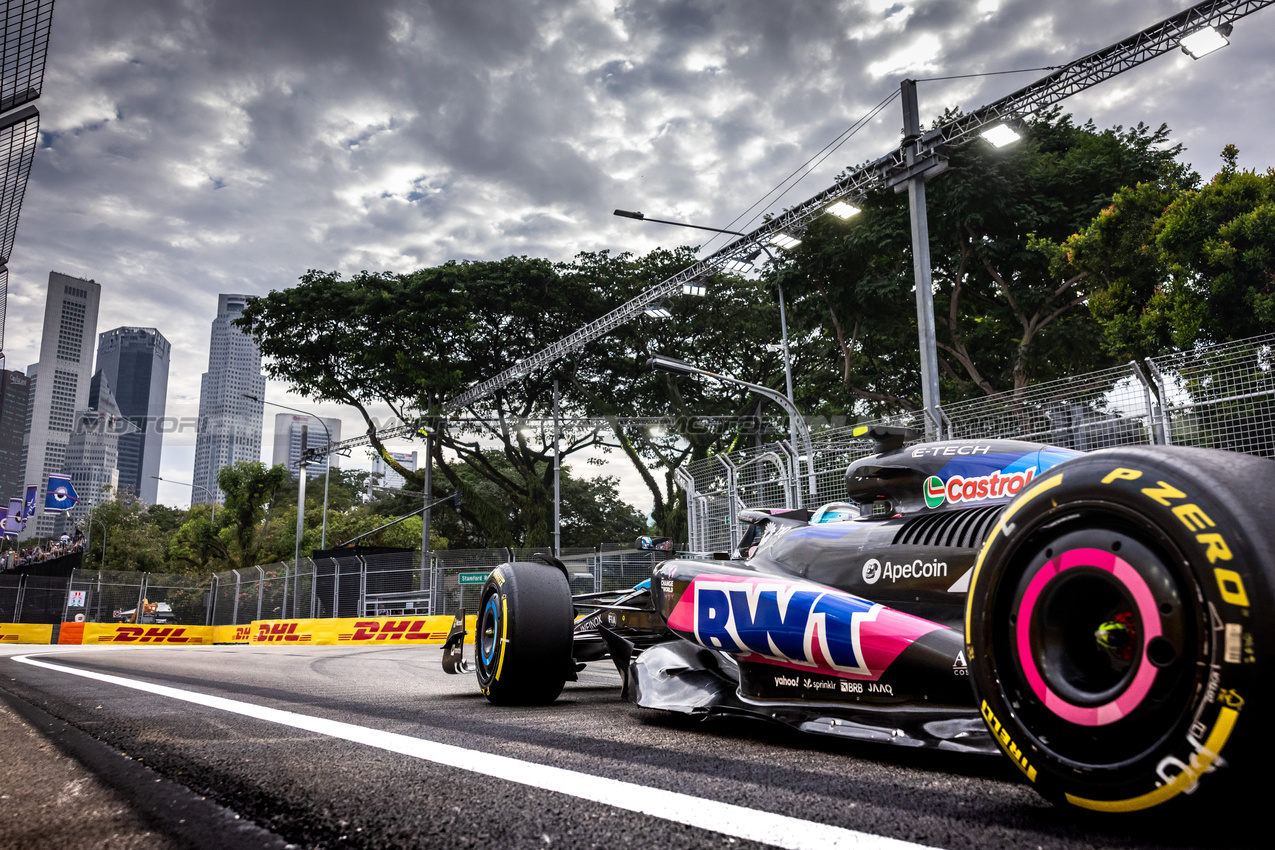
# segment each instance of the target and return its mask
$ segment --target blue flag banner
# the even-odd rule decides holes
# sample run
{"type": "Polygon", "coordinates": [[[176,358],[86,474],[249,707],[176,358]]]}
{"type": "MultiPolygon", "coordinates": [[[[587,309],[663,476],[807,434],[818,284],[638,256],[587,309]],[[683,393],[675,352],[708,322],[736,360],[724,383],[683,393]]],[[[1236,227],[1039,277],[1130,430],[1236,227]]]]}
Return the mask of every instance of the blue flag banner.
{"type": "Polygon", "coordinates": [[[11,499],[7,509],[0,507],[0,530],[6,538],[14,538],[25,528],[25,521],[22,514],[24,504],[21,499],[11,499]]]}
{"type": "Polygon", "coordinates": [[[24,505],[22,512],[22,518],[24,521],[33,517],[36,513],[39,489],[39,484],[29,484],[26,488],[24,505]]]}
{"type": "Polygon", "coordinates": [[[44,514],[65,513],[72,509],[79,499],[68,475],[50,474],[46,490],[44,509],[44,514]]]}

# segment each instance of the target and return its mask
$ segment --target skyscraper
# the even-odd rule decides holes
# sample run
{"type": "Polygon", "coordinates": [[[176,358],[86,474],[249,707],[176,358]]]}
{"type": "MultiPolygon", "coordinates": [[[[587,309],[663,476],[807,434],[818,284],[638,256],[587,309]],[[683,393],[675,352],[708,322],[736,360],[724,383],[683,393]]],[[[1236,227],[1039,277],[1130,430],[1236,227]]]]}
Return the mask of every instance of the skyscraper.
{"type": "Polygon", "coordinates": [[[220,294],[218,302],[218,312],[212,326],[208,371],[202,376],[193,484],[192,504],[209,502],[208,490],[221,502],[223,496],[217,485],[217,477],[222,467],[241,461],[260,461],[263,412],[263,402],[248,400],[245,395],[264,398],[265,377],[260,370],[261,354],[253,339],[230,323],[245,310],[247,295],[220,294]]]}
{"type": "MultiPolygon", "coordinates": [[[[321,447],[327,443],[329,432],[333,443],[341,439],[341,419],[285,413],[276,414],[272,460],[272,464],[283,465],[295,476],[298,472],[303,445],[307,448],[321,447]]],[[[326,466],[321,462],[307,466],[309,479],[323,475],[326,466]]],[[[334,470],[339,466],[339,456],[333,454],[329,459],[334,470]]]]}
{"type": "Polygon", "coordinates": [[[74,527],[83,527],[87,516],[96,506],[115,497],[119,490],[119,447],[122,431],[133,431],[132,426],[123,419],[108,382],[100,370],[91,378],[89,407],[76,411],[75,424],[67,446],[63,472],[69,476],[80,498],[68,515],[70,525],[64,522],[60,531],[68,532],[74,527]]]}
{"type": "Polygon", "coordinates": [[[121,415],[140,430],[119,436],[119,491],[133,494],[147,504],[156,503],[160,456],[163,434],[159,425],[165,411],[171,344],[155,328],[121,327],[102,333],[98,339],[96,369],[103,374],[112,391],[121,415]]]}
{"type": "MultiPolygon", "coordinates": [[[[27,371],[32,380],[24,445],[25,482],[46,484],[49,474],[63,472],[67,446],[74,424],[76,412],[88,407],[93,351],[101,289],[96,282],[50,271],[38,369],[27,371]]],[[[28,523],[24,537],[52,535],[54,529],[54,517],[37,515],[36,520],[28,523]]]]}
{"type": "MultiPolygon", "coordinates": [[[[370,452],[372,459],[372,477],[379,486],[398,489],[404,488],[406,484],[404,477],[393,469],[377,454],[370,452]]],[[[405,468],[413,472],[417,470],[418,453],[414,451],[410,453],[402,453],[390,452],[391,457],[405,468]]]]}
{"type": "Polygon", "coordinates": [[[25,470],[22,447],[31,380],[20,371],[0,370],[0,504],[7,504],[9,499],[20,496],[26,483],[23,477],[25,470]]]}

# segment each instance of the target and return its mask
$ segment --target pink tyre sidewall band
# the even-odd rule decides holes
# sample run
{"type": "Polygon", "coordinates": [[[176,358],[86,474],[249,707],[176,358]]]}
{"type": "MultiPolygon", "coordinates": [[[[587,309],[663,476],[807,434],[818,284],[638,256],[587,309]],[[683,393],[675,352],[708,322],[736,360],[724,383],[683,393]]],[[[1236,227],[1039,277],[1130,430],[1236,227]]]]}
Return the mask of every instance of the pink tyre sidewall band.
{"type": "Polygon", "coordinates": [[[1147,645],[1162,634],[1161,621],[1154,598],[1146,582],[1129,563],[1113,553],[1093,548],[1084,548],[1066,551],[1043,565],[1030,582],[1019,607],[1016,629],[1017,650],[1023,672],[1033,692],[1049,710],[1066,721],[1082,726],[1093,727],[1110,724],[1128,715],[1142,702],[1153,684],[1157,671],[1148,658],[1147,645]],[[1032,653],[1030,637],[1031,618],[1038,598],[1050,581],[1066,570],[1081,566],[1088,566],[1109,572],[1122,584],[1134,599],[1141,619],[1144,631],[1140,664],[1136,674],[1126,689],[1112,701],[1098,707],[1081,707],[1066,701],[1051,690],[1041,676],[1032,653]]]}

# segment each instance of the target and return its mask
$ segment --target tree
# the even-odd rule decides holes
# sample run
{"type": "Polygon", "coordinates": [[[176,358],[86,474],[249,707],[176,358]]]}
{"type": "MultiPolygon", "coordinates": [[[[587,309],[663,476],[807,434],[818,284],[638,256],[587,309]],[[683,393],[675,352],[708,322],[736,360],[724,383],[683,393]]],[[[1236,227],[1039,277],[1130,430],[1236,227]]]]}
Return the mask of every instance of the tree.
{"type": "MultiPolygon", "coordinates": [[[[1099,328],[1085,308],[1087,273],[1059,274],[1052,247],[1088,223],[1118,189],[1182,169],[1173,162],[1181,146],[1168,144],[1167,127],[1099,130],[1090,122],[1080,127],[1056,108],[1029,121],[1021,141],[1001,151],[977,142],[951,150],[949,170],[927,186],[939,362],[945,400],[1022,388],[1029,383],[1106,365],[1099,328]]],[[[920,407],[916,347],[915,303],[906,196],[881,191],[865,200],[863,213],[846,223],[827,215],[812,224],[801,246],[773,271],[795,297],[798,336],[821,348],[823,361],[839,363],[840,369],[803,387],[801,401],[808,409],[873,413],[920,407]]]]}
{"type": "Polygon", "coordinates": [[[1222,151],[1223,167],[1203,188],[1190,183],[1160,181],[1142,184],[1116,194],[1111,205],[1062,247],[1061,263],[1102,283],[1092,287],[1091,311],[1104,328],[1109,348],[1121,356],[1139,358],[1191,347],[1197,342],[1231,341],[1275,330],[1275,168],[1261,174],[1237,169],[1238,149],[1229,145],[1222,151]]]}
{"type": "Polygon", "coordinates": [[[146,506],[138,500],[130,498],[117,498],[104,501],[93,508],[88,523],[90,551],[85,554],[85,567],[95,562],[95,552],[103,569],[126,571],[168,572],[173,568],[167,557],[167,542],[171,529],[171,513],[175,510],[161,506],[146,506]],[[105,556],[103,556],[103,534],[105,539],[105,556]]]}
{"type": "Polygon", "coordinates": [[[210,512],[206,517],[201,510],[185,522],[172,537],[169,546],[170,558],[192,570],[247,568],[259,564],[269,552],[265,535],[269,511],[278,504],[278,498],[286,489],[290,474],[281,464],[270,467],[258,462],[239,462],[222,468],[218,475],[218,485],[225,498],[214,524],[210,512]]]}

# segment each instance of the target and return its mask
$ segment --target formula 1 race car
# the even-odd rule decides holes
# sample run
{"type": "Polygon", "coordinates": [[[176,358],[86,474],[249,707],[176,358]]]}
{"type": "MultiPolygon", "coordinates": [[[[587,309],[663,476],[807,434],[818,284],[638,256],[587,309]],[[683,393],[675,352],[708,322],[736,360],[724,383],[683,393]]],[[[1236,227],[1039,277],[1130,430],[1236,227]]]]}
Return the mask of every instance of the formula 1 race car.
{"type": "MultiPolygon", "coordinates": [[[[907,444],[916,435],[903,429],[871,426],[877,453],[849,465],[845,501],[807,510],[743,510],[748,527],[733,557],[675,558],[658,563],[650,580],[622,593],[571,596],[566,568],[556,559],[503,565],[492,571],[480,598],[473,670],[490,702],[503,705],[551,703],[585,663],[610,657],[623,676],[623,696],[646,708],[703,715],[746,715],[821,734],[900,745],[1008,755],[1042,795],[1058,803],[1108,813],[1152,808],[1185,794],[1241,785],[1272,754],[1270,654],[1275,651],[1271,584],[1275,576],[1273,461],[1224,451],[1171,447],[1127,447],[1084,454],[1034,443],[1000,440],[907,444]]],[[[461,618],[444,649],[444,669],[463,672],[461,618]]]]}

